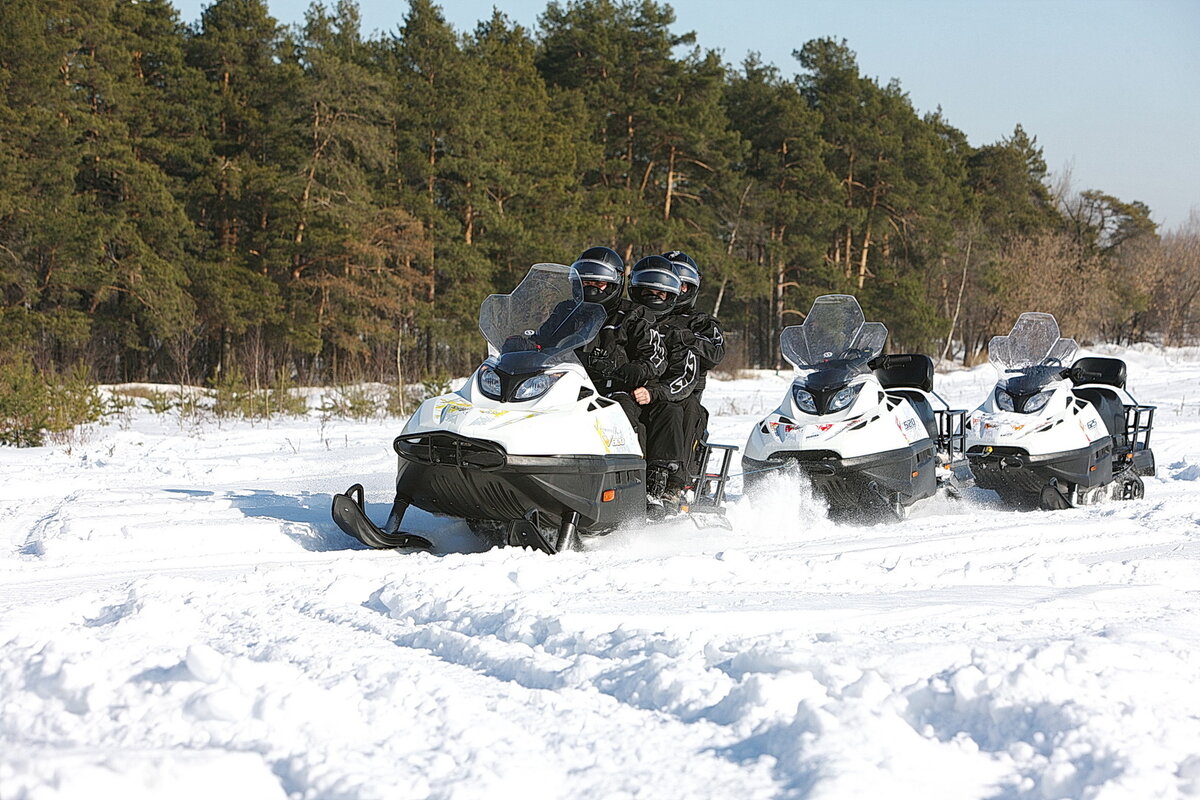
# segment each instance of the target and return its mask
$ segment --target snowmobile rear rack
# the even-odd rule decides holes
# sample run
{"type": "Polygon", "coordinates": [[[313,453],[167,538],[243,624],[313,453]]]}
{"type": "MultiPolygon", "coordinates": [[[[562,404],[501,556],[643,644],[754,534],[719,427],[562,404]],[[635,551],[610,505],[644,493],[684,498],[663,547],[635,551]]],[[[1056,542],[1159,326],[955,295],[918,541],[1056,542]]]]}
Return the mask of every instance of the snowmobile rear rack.
{"type": "Polygon", "coordinates": [[[699,471],[694,477],[695,498],[691,504],[693,510],[706,510],[717,509],[723,512],[726,488],[732,456],[739,448],[735,445],[719,444],[701,440],[700,445],[702,450],[698,459],[699,471]],[[719,471],[715,472],[708,471],[714,450],[722,451],[719,471]]]}
{"type": "Polygon", "coordinates": [[[688,512],[698,527],[707,527],[702,518],[712,520],[714,524],[727,528],[732,528],[725,515],[725,495],[732,455],[739,449],[736,445],[718,444],[703,440],[699,444],[697,462],[699,469],[692,482],[694,494],[694,499],[679,510],[688,512]],[[716,450],[722,451],[719,470],[714,472],[708,467],[716,450]]]}
{"type": "Polygon", "coordinates": [[[938,451],[946,456],[949,463],[954,464],[966,459],[966,431],[965,426],[967,411],[962,409],[947,409],[938,409],[934,411],[938,426],[938,434],[936,442],[938,451]]]}
{"type": "Polygon", "coordinates": [[[1131,451],[1148,450],[1156,406],[1138,405],[1125,405],[1125,434],[1127,446],[1131,451]]]}

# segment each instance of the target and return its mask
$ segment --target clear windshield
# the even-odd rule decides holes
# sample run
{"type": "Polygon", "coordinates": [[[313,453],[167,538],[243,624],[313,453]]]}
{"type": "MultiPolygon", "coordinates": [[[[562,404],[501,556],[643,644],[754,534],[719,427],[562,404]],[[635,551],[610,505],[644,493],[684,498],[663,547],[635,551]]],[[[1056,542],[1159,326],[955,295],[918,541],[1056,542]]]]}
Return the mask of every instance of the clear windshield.
{"type": "Polygon", "coordinates": [[[514,374],[539,371],[555,364],[576,360],[574,350],[588,342],[598,334],[606,318],[603,306],[583,301],[583,289],[578,273],[570,267],[557,264],[538,264],[533,266],[513,293],[491,295],[483,301],[480,311],[479,326],[488,342],[490,359],[501,370],[514,374]]]}
{"type": "Polygon", "coordinates": [[[1026,312],[1021,315],[1008,335],[992,337],[989,346],[989,359],[1000,374],[1000,383],[1010,392],[1020,394],[1035,392],[1048,384],[1061,379],[1063,369],[1070,366],[1078,349],[1077,343],[1072,339],[1061,338],[1058,323],[1052,314],[1037,312],[1026,312]]]}
{"type": "Polygon", "coordinates": [[[858,374],[869,372],[868,362],[882,353],[888,335],[886,327],[880,323],[867,323],[856,298],[849,295],[825,295],[817,298],[803,324],[785,328],[780,335],[781,353],[804,377],[820,372],[839,373],[846,381],[858,374]]]}

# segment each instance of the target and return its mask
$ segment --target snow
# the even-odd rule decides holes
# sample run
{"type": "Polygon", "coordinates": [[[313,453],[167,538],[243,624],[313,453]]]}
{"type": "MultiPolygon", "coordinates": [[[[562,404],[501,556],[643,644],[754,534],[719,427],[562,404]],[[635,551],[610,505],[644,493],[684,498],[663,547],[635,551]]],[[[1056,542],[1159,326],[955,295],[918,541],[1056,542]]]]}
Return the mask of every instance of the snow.
{"type": "MultiPolygon", "coordinates": [[[[328,518],[331,494],[362,480],[373,519],[386,517],[396,462],[389,445],[401,421],[274,420],[268,423],[190,422],[137,410],[60,445],[0,453],[0,799],[65,798],[604,798],[915,798],[919,799],[1200,798],[1200,350],[1097,349],[1127,359],[1133,395],[1158,407],[1153,444],[1160,469],[1141,500],[1059,512],[1008,512],[985,490],[925,502],[901,523],[860,527],[832,524],[803,487],[778,477],[753,498],[732,483],[731,532],[700,529],[685,521],[588,540],[585,550],[552,557],[516,549],[487,550],[461,524],[412,510],[407,527],[437,541],[438,553],[371,551],[345,537],[328,518]]],[[[777,404],[791,376],[763,372],[708,384],[714,440],[742,445],[754,421],[777,404]]],[[[959,407],[975,407],[996,378],[986,365],[939,375],[937,391],[959,407]]]]}

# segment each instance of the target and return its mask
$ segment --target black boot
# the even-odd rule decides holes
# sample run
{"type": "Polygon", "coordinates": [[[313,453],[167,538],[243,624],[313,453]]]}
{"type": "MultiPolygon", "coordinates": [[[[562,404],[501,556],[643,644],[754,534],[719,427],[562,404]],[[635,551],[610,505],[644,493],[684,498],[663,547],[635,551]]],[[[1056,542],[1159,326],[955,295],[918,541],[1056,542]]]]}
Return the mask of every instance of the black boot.
{"type": "Polygon", "coordinates": [[[673,462],[653,461],[648,464],[646,474],[646,491],[649,496],[659,498],[666,494],[672,471],[673,462]]]}
{"type": "Polygon", "coordinates": [[[678,492],[672,488],[679,478],[682,465],[678,462],[660,461],[656,460],[649,463],[647,467],[646,479],[648,514],[652,519],[658,519],[679,512],[678,492]]]}

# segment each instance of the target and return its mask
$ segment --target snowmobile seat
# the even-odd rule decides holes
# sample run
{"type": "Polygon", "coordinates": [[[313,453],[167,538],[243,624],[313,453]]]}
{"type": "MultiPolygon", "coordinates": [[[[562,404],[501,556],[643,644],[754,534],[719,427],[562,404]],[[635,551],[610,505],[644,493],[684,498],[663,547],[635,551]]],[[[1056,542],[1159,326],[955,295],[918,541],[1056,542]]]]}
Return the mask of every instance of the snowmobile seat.
{"type": "Polygon", "coordinates": [[[1126,446],[1126,413],[1124,404],[1116,392],[1110,389],[1099,387],[1089,387],[1073,390],[1076,396],[1090,403],[1095,407],[1113,440],[1115,451],[1123,450],[1126,446]]]}
{"type": "Polygon", "coordinates": [[[893,354],[878,357],[872,361],[870,365],[884,389],[914,388],[926,392],[932,392],[934,372],[933,360],[926,354],[893,354]]]}
{"type": "Polygon", "coordinates": [[[1099,357],[1085,357],[1075,361],[1070,370],[1070,377],[1074,385],[1091,384],[1102,384],[1121,388],[1125,388],[1126,378],[1126,363],[1120,359],[1099,357]]]}

